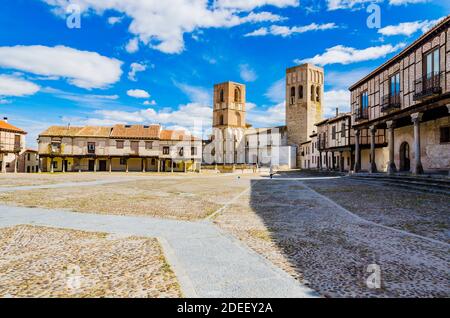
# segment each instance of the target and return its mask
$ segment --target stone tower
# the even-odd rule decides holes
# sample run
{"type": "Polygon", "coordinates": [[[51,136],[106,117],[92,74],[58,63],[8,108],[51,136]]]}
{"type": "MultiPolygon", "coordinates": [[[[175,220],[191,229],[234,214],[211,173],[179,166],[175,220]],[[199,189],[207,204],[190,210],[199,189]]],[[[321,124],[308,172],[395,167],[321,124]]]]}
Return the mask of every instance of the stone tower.
{"type": "Polygon", "coordinates": [[[245,85],[233,82],[226,82],[214,85],[214,91],[213,130],[215,149],[215,162],[221,164],[245,163],[245,154],[244,135],[246,127],[246,89],[245,85]]]}
{"type": "Polygon", "coordinates": [[[288,143],[297,147],[297,163],[300,163],[300,144],[309,140],[315,128],[314,124],[322,120],[323,112],[322,104],[324,93],[324,69],[308,63],[298,66],[286,69],[286,121],[288,136],[288,143]]]}

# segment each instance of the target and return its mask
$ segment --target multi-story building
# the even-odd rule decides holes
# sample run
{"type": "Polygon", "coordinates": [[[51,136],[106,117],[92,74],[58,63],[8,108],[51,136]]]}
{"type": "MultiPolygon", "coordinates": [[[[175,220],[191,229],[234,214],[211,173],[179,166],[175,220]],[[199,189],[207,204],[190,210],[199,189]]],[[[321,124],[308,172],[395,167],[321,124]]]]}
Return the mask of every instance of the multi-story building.
{"type": "MultiPolygon", "coordinates": [[[[351,121],[352,117],[351,113],[339,113],[337,109],[335,116],[316,123],[318,134],[319,168],[329,170],[349,171],[353,170],[355,162],[355,133],[351,126],[351,121]]],[[[370,153],[370,141],[368,129],[362,129],[360,133],[359,145],[361,156],[366,159],[364,162],[368,162],[370,153]]],[[[385,135],[385,130],[379,129],[375,137],[375,146],[377,150],[383,152],[386,146],[385,135]]],[[[369,165],[365,165],[361,168],[369,169],[369,165]]]]}
{"type": "Polygon", "coordinates": [[[322,119],[323,114],[322,101],[323,103],[324,80],[324,69],[308,63],[298,66],[286,69],[286,122],[288,137],[288,144],[297,147],[297,161],[299,167],[302,160],[301,155],[301,145],[311,140],[310,137],[316,129],[314,124],[322,119]]]}
{"type": "Polygon", "coordinates": [[[159,172],[188,171],[199,171],[201,162],[202,141],[182,131],[172,131],[162,130],[159,125],[116,125],[112,127],[96,127],[92,126],[78,127],[72,127],[52,126],[39,135],[39,156],[41,170],[48,172],[89,171],[126,171],[155,171],[159,172]]]}
{"type": "Polygon", "coordinates": [[[27,150],[22,151],[19,156],[18,168],[18,172],[34,173],[39,172],[39,158],[38,151],[30,149],[25,149],[27,150]]]}
{"type": "Polygon", "coordinates": [[[0,171],[4,173],[9,172],[19,172],[19,158],[20,154],[25,148],[25,137],[27,133],[21,129],[14,126],[8,123],[8,118],[5,117],[3,120],[0,120],[0,171]]]}
{"type": "Polygon", "coordinates": [[[450,16],[448,16],[397,55],[351,86],[352,127],[355,131],[355,171],[359,171],[366,166],[370,172],[385,171],[392,173],[399,171],[410,171],[419,175],[426,170],[431,172],[450,169],[450,52],[450,16]],[[369,130],[370,149],[368,157],[359,153],[363,130],[369,130]],[[380,130],[387,130],[388,147],[384,149],[376,149],[376,139],[380,130]]]}

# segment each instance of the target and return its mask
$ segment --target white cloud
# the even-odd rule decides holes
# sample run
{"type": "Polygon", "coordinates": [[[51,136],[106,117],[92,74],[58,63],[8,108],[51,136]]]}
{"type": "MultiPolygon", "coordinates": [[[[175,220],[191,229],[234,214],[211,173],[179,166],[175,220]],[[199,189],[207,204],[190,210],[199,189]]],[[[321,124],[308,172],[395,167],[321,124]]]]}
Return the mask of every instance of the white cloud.
{"type": "Polygon", "coordinates": [[[188,96],[191,102],[201,104],[205,104],[209,105],[210,104],[212,100],[212,96],[211,95],[210,90],[206,89],[202,87],[194,86],[188,84],[175,82],[175,86],[179,88],[182,92],[188,96]]]}
{"type": "Polygon", "coordinates": [[[255,71],[247,64],[242,64],[239,66],[240,70],[240,78],[247,82],[252,82],[256,80],[257,79],[257,75],[255,71]]]}
{"type": "Polygon", "coordinates": [[[128,90],[127,93],[128,96],[136,98],[149,98],[150,96],[150,95],[147,91],[139,89],[136,89],[132,90],[128,90]]]}
{"type": "MultiPolygon", "coordinates": [[[[11,76],[5,75],[0,75],[0,97],[11,96],[15,96],[17,97],[22,96],[33,95],[39,91],[40,87],[32,82],[11,76]]],[[[5,101],[1,104],[6,103],[5,101]]]]}
{"type": "Polygon", "coordinates": [[[339,112],[341,113],[350,111],[350,92],[347,90],[333,90],[324,92],[324,117],[334,117],[336,112],[336,108],[339,108],[339,112]]]}
{"type": "Polygon", "coordinates": [[[327,0],[327,4],[328,10],[333,11],[331,10],[346,9],[359,9],[363,8],[366,4],[375,3],[385,1],[383,0],[327,0]]]}
{"type": "Polygon", "coordinates": [[[216,6],[220,8],[239,10],[248,11],[252,10],[258,7],[269,5],[277,7],[282,8],[290,6],[294,6],[295,7],[300,5],[300,0],[216,0],[216,6]]]}
{"type": "Polygon", "coordinates": [[[405,43],[401,43],[394,46],[390,44],[379,46],[371,47],[364,49],[357,49],[340,45],[326,49],[325,53],[316,55],[315,57],[300,60],[300,59],[295,60],[295,63],[299,64],[306,63],[311,63],[322,66],[330,64],[344,64],[344,65],[363,61],[374,60],[385,57],[389,54],[397,51],[405,47],[405,43]]]}
{"type": "Polygon", "coordinates": [[[50,94],[55,97],[60,99],[67,100],[74,102],[85,108],[101,108],[115,106],[119,105],[118,101],[119,97],[118,95],[105,95],[87,94],[83,94],[65,91],[49,87],[45,87],[41,89],[42,93],[50,94]]]}
{"type": "Polygon", "coordinates": [[[151,100],[153,101],[146,101],[142,104],[148,106],[153,106],[157,104],[155,100],[151,100]]]}
{"type": "Polygon", "coordinates": [[[35,46],[26,46],[0,47],[0,67],[18,70],[38,75],[65,78],[70,83],[76,86],[87,89],[96,88],[103,88],[115,83],[120,80],[122,72],[121,68],[122,62],[116,59],[103,56],[95,52],[82,51],[63,46],[48,47],[37,45],[35,46]]]}
{"type": "Polygon", "coordinates": [[[351,68],[352,69],[348,69],[341,71],[330,71],[326,73],[326,84],[331,86],[335,90],[347,89],[353,84],[364,77],[373,70],[370,68],[359,68],[355,69],[351,68]]]}
{"type": "Polygon", "coordinates": [[[424,3],[430,1],[428,0],[389,0],[389,4],[392,5],[404,5],[411,4],[424,3]]]}
{"type": "MultiPolygon", "coordinates": [[[[173,0],[169,1],[153,0],[138,1],[134,0],[76,0],[82,11],[100,15],[109,10],[113,11],[130,18],[131,22],[128,31],[134,36],[125,48],[131,53],[138,51],[140,42],[157,50],[170,54],[183,52],[184,48],[184,34],[194,32],[200,29],[213,28],[230,28],[245,23],[253,23],[267,21],[279,21],[284,18],[267,12],[260,13],[240,14],[244,11],[265,5],[273,5],[279,7],[298,5],[299,0],[245,0],[235,1],[227,0],[216,2],[215,6],[211,5],[210,1],[204,0],[173,0]]],[[[71,0],[42,0],[52,7],[54,12],[65,18],[65,9],[71,0]]]]}
{"type": "Polygon", "coordinates": [[[136,77],[136,73],[145,71],[147,69],[147,65],[139,63],[132,63],[130,66],[130,70],[128,74],[128,79],[132,81],[137,81],[136,77]]]}
{"type": "Polygon", "coordinates": [[[334,23],[319,24],[313,23],[308,25],[302,26],[295,26],[291,27],[283,26],[273,25],[269,28],[263,27],[245,35],[246,37],[257,36],[263,36],[270,35],[286,37],[296,34],[300,34],[312,31],[320,31],[334,29],[339,27],[334,23]]]}
{"type": "Polygon", "coordinates": [[[255,104],[251,109],[247,111],[247,122],[251,124],[255,127],[272,127],[276,126],[285,125],[285,102],[283,101],[275,105],[267,108],[258,108],[255,104]]]}
{"type": "Polygon", "coordinates": [[[114,17],[109,17],[108,19],[108,23],[112,25],[114,25],[122,22],[123,18],[124,17],[116,17],[112,16],[114,17]]]}
{"type": "Polygon", "coordinates": [[[137,38],[132,38],[127,44],[125,48],[126,51],[131,54],[137,52],[139,49],[139,39],[137,38]]]}
{"type": "Polygon", "coordinates": [[[279,103],[285,100],[285,96],[286,94],[285,90],[286,84],[285,78],[282,78],[271,85],[268,89],[265,94],[266,98],[275,103],[279,103]]]}
{"type": "Polygon", "coordinates": [[[439,18],[441,19],[431,20],[432,21],[426,20],[422,21],[406,22],[395,25],[390,25],[382,28],[378,30],[378,34],[379,33],[385,36],[403,35],[410,36],[420,30],[423,33],[427,32],[430,29],[435,25],[440,22],[444,18],[439,18]]]}

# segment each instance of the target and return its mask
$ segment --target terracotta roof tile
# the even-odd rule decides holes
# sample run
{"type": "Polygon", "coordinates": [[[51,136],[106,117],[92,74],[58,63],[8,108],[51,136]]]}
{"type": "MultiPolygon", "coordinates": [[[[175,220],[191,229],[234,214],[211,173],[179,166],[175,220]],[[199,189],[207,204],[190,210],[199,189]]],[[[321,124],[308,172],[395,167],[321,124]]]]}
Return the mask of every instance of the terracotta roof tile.
{"type": "Polygon", "coordinates": [[[2,120],[0,120],[0,130],[4,130],[14,132],[25,134],[27,133],[23,130],[8,123],[2,120]]]}
{"type": "Polygon", "coordinates": [[[160,135],[160,139],[163,140],[179,141],[186,140],[196,141],[201,140],[189,134],[182,130],[162,130],[160,135]]]}
{"type": "Polygon", "coordinates": [[[143,125],[115,125],[112,130],[111,138],[125,138],[148,139],[158,139],[160,134],[161,127],[158,125],[151,125],[147,126],[143,125]]]}
{"type": "Polygon", "coordinates": [[[52,126],[40,134],[40,136],[69,137],[104,137],[108,138],[110,134],[111,128],[109,127],[91,126],[79,127],[57,126],[52,126]]]}

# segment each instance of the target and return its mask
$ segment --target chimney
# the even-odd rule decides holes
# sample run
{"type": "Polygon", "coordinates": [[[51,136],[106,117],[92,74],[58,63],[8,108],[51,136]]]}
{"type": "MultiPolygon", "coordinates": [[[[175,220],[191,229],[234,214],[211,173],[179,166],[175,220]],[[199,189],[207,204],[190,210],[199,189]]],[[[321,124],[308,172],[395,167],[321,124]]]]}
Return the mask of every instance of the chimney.
{"type": "Polygon", "coordinates": [[[339,109],[340,108],[336,107],[336,117],[338,117],[339,113],[339,109]]]}
{"type": "Polygon", "coordinates": [[[4,122],[8,123],[8,117],[4,117],[3,120],[4,122]]]}

